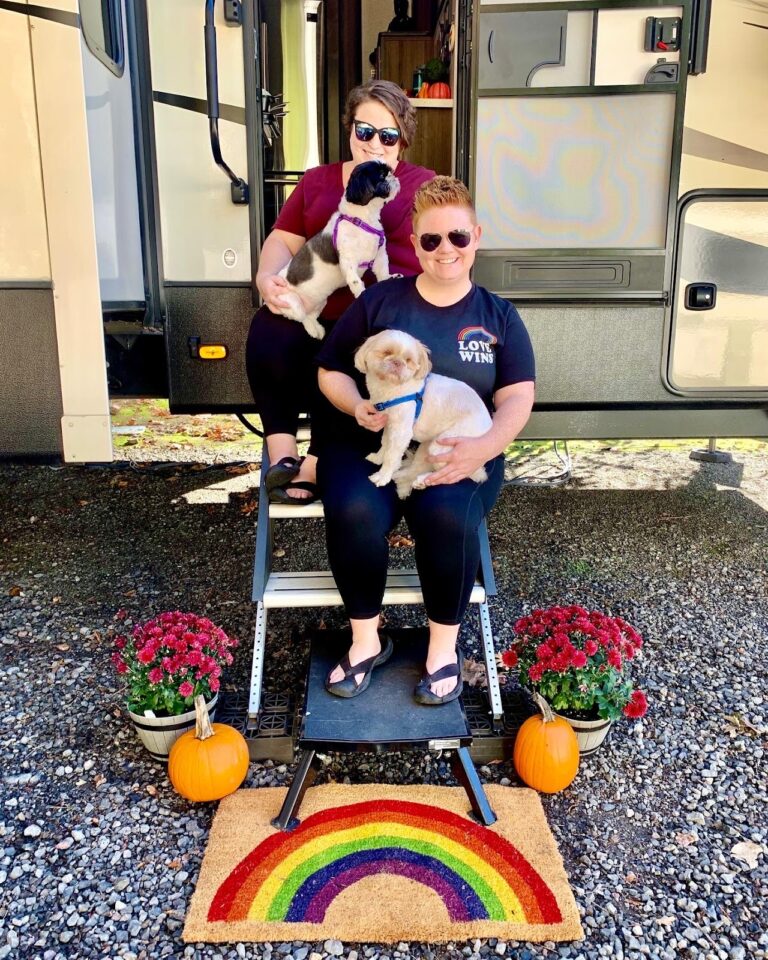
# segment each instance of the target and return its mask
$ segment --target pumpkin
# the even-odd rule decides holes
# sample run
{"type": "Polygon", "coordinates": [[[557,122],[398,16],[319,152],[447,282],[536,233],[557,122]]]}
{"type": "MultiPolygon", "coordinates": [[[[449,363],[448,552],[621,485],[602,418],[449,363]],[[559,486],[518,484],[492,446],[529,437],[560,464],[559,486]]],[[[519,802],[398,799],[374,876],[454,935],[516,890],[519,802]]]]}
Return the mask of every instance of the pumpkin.
{"type": "Polygon", "coordinates": [[[429,90],[429,83],[423,83],[419,90],[417,97],[418,99],[422,99],[429,98],[430,95],[429,90]]]}
{"type": "Polygon", "coordinates": [[[443,99],[450,99],[451,95],[451,91],[448,83],[442,82],[431,83],[429,87],[429,94],[430,98],[443,99]]]}
{"type": "Polygon", "coordinates": [[[579,765],[579,750],[577,738],[572,728],[564,718],[555,716],[549,704],[536,692],[534,696],[541,713],[527,719],[519,729],[514,745],[513,762],[519,776],[529,786],[543,793],[556,793],[568,786],[575,778],[579,765]]]}
{"type": "Polygon", "coordinates": [[[189,730],[176,740],[171,749],[168,762],[168,775],[176,791],[188,800],[202,802],[218,800],[235,791],[242,783],[247,773],[250,759],[247,743],[242,735],[231,726],[220,723],[211,724],[203,695],[195,698],[196,725],[194,730],[189,730]]]}

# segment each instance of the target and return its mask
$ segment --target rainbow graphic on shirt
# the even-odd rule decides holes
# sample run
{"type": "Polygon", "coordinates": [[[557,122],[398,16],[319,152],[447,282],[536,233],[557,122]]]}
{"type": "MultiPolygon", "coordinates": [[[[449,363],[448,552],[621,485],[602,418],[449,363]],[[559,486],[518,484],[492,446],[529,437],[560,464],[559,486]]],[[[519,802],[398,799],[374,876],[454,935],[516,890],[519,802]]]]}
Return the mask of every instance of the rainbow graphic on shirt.
{"type": "Polygon", "coordinates": [[[292,833],[277,833],[262,841],[236,866],[218,888],[208,912],[209,922],[253,920],[321,923],[334,898],[357,881],[376,874],[400,875],[436,891],[452,921],[494,920],[548,925],[563,920],[553,892],[530,864],[510,842],[489,829],[444,809],[414,802],[383,800],[345,805],[311,815],[292,833]]]}
{"type": "Polygon", "coordinates": [[[457,339],[459,354],[462,361],[484,363],[494,363],[494,357],[493,347],[498,343],[497,338],[482,326],[469,326],[462,329],[459,333],[457,339]]]}

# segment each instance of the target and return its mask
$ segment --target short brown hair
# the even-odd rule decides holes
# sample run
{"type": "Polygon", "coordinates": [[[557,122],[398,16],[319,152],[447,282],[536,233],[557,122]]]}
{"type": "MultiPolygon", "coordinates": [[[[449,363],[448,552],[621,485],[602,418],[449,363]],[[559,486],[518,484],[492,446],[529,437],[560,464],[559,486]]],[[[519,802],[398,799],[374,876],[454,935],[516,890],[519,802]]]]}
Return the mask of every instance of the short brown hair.
{"type": "Polygon", "coordinates": [[[453,177],[439,175],[422,184],[415,193],[413,205],[412,217],[414,224],[419,217],[432,208],[449,206],[466,208],[471,211],[473,223],[477,223],[474,205],[469,191],[463,182],[453,177]]]}
{"type": "Polygon", "coordinates": [[[402,89],[395,82],[384,80],[369,80],[351,90],[348,96],[342,121],[347,133],[350,134],[357,110],[365,102],[376,101],[386,108],[393,116],[401,135],[401,150],[406,149],[413,141],[416,130],[416,113],[402,89]]]}

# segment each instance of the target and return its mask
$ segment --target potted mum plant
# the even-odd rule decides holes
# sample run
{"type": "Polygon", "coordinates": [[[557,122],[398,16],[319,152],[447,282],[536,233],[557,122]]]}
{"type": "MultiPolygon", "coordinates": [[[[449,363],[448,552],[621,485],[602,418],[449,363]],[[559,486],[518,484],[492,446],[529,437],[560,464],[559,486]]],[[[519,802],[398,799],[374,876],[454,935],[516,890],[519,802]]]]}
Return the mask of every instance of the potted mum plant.
{"type": "Polygon", "coordinates": [[[233,661],[232,650],[238,643],[208,619],[195,614],[174,611],[164,613],[136,626],[130,634],[116,637],[112,661],[118,673],[126,682],[126,706],[142,742],[155,759],[167,760],[171,746],[180,735],[195,725],[195,697],[204,696],[211,720],[215,714],[222,668],[233,661]]]}
{"type": "Polygon", "coordinates": [[[642,691],[634,688],[630,675],[631,665],[641,650],[643,642],[638,632],[621,618],[573,605],[538,609],[514,624],[515,640],[499,657],[502,668],[518,669],[521,684],[544,698],[556,713],[566,719],[575,729],[582,757],[593,753],[603,741],[613,722],[623,716],[639,718],[647,712],[647,699],[642,691]]]}

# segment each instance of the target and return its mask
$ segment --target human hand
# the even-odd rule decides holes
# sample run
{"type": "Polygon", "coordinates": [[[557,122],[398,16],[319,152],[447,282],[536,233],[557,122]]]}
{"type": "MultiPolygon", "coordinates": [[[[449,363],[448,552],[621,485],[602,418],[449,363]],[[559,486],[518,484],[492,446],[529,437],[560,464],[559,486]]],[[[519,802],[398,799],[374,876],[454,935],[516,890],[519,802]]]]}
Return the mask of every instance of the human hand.
{"type": "Polygon", "coordinates": [[[261,295],[265,305],[274,313],[281,313],[282,309],[290,305],[284,298],[280,294],[288,291],[289,285],[286,279],[277,274],[266,276],[261,278],[257,277],[257,286],[261,295]]]}
{"type": "Polygon", "coordinates": [[[495,455],[484,438],[451,437],[438,440],[441,445],[452,447],[450,451],[433,455],[428,458],[431,463],[441,465],[439,469],[429,475],[425,480],[425,486],[457,483],[468,477],[490,460],[495,455]]]}
{"type": "Polygon", "coordinates": [[[383,412],[378,411],[370,400],[362,400],[354,407],[354,416],[358,425],[373,432],[377,432],[383,429],[387,421],[387,414],[383,412]]]}

